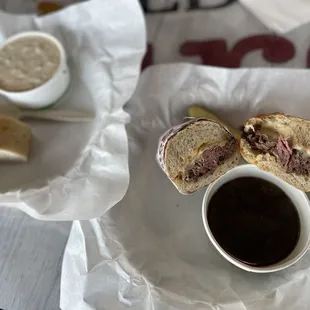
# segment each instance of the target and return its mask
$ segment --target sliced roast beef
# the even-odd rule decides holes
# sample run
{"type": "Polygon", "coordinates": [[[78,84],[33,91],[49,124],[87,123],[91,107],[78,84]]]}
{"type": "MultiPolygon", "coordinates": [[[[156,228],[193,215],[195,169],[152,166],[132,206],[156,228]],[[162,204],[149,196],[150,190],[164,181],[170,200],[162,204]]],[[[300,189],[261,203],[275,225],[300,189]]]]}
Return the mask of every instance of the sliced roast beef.
{"type": "Polygon", "coordinates": [[[237,146],[237,141],[234,139],[232,139],[223,146],[217,146],[209,148],[204,151],[199,159],[193,165],[188,171],[185,177],[185,181],[196,181],[202,176],[208,174],[212,174],[217,167],[223,163],[227,159],[233,155],[236,150],[237,146]]]}
{"type": "Polygon", "coordinates": [[[279,159],[281,163],[281,165],[287,169],[291,159],[292,154],[292,150],[287,140],[286,140],[281,136],[279,136],[277,143],[273,151],[273,152],[279,159]]]}
{"type": "Polygon", "coordinates": [[[250,145],[252,149],[261,151],[265,153],[269,152],[270,151],[276,146],[276,142],[270,141],[267,135],[259,133],[258,131],[254,131],[253,129],[248,130],[250,131],[244,132],[243,136],[247,141],[250,145]]]}
{"type": "Polygon", "coordinates": [[[276,156],[287,173],[294,173],[298,175],[310,175],[310,158],[308,154],[304,151],[294,149],[290,146],[288,141],[281,136],[279,136],[277,142],[269,141],[268,136],[257,131],[251,129],[247,132],[243,132],[243,136],[250,145],[253,150],[256,150],[276,156]]]}
{"type": "Polygon", "coordinates": [[[293,152],[289,163],[287,167],[287,172],[292,173],[294,173],[298,175],[306,175],[310,174],[310,158],[306,152],[298,151],[300,150],[293,149],[293,152]]]}

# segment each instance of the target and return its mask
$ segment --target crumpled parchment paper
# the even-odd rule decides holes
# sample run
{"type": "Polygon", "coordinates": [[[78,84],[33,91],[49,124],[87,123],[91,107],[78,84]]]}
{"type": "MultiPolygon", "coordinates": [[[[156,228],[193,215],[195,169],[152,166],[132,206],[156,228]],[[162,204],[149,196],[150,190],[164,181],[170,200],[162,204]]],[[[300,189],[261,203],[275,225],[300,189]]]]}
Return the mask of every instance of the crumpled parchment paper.
{"type": "Polygon", "coordinates": [[[130,98],[135,88],[140,72],[140,64],[145,51],[145,25],[141,9],[137,0],[93,0],[75,5],[49,15],[40,18],[33,15],[11,15],[0,11],[0,42],[6,38],[21,31],[38,30],[47,32],[57,37],[65,47],[72,77],[71,87],[55,108],[90,111],[96,116],[91,123],[29,122],[33,130],[33,139],[30,159],[27,164],[1,164],[0,187],[0,207],[16,207],[39,219],[56,220],[90,219],[102,215],[123,197],[127,188],[129,179],[128,164],[128,149],[125,125],[129,120],[128,114],[124,112],[123,106],[130,98]]]}
{"type": "Polygon", "coordinates": [[[257,114],[278,111],[310,118],[310,74],[309,70],[271,69],[239,69],[233,70],[183,64],[153,66],[144,72],[134,95],[126,109],[132,117],[132,122],[126,126],[129,137],[130,155],[130,186],[123,200],[99,219],[74,222],[64,256],[61,287],[61,309],[66,310],[76,309],[83,310],[123,309],[182,310],[194,309],[223,310],[305,310],[310,308],[310,255],[306,254],[299,262],[286,270],[271,274],[254,274],[239,269],[228,262],[219,254],[209,241],[204,229],[201,216],[201,207],[204,190],[188,196],[180,195],[156,162],[155,157],[159,138],[168,128],[181,122],[186,114],[187,107],[192,104],[203,104],[225,121],[239,127],[249,117],[257,114]]]}

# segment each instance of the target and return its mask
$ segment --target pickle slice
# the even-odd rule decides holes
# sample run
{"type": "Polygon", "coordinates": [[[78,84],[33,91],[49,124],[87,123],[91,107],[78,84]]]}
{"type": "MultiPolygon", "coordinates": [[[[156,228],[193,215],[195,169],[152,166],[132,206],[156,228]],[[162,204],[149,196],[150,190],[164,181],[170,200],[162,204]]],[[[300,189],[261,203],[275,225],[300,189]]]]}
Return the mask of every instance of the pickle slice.
{"type": "Polygon", "coordinates": [[[214,114],[210,112],[206,109],[200,106],[195,105],[188,107],[188,116],[197,118],[202,117],[210,119],[215,121],[221,124],[228,129],[233,136],[237,139],[240,140],[241,138],[241,131],[226,123],[221,120],[214,114]]]}

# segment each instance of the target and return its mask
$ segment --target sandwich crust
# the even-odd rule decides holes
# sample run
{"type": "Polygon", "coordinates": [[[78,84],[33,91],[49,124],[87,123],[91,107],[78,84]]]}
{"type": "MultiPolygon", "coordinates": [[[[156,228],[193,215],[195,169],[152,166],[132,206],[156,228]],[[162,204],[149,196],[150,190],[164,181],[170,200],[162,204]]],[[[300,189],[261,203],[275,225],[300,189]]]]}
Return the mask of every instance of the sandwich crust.
{"type": "Polygon", "coordinates": [[[227,129],[217,122],[210,120],[200,119],[183,128],[169,139],[166,145],[164,155],[164,161],[166,173],[181,193],[186,194],[192,193],[206,186],[218,178],[236,165],[240,158],[239,146],[237,141],[227,129]],[[203,154],[209,150],[217,148],[219,149],[228,145],[233,141],[234,149],[230,154],[228,158],[226,158],[211,171],[200,176],[193,180],[188,179],[186,176],[189,170],[189,168],[202,159],[203,154]]]}
{"type": "MultiPolygon", "coordinates": [[[[244,130],[246,132],[252,129],[259,128],[267,132],[273,132],[284,139],[289,142],[291,149],[301,151],[310,156],[310,121],[308,120],[280,113],[274,113],[272,114],[259,115],[250,119],[245,123],[244,130]]],[[[269,153],[265,153],[257,150],[253,150],[247,140],[243,137],[240,141],[240,150],[241,154],[246,161],[257,166],[258,168],[271,173],[279,177],[295,187],[306,192],[310,191],[310,175],[297,174],[293,172],[287,172],[277,157],[269,153]]]]}

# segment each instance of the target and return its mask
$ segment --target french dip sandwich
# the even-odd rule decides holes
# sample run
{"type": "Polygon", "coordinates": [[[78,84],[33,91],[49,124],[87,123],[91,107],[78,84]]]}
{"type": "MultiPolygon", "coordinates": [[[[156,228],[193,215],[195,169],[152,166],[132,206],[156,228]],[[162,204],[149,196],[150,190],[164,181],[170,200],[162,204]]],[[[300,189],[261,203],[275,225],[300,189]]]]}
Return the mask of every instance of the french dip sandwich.
{"type": "Polygon", "coordinates": [[[240,157],[239,146],[239,141],[221,124],[215,121],[203,118],[192,120],[165,134],[162,138],[159,148],[158,156],[157,157],[161,166],[169,178],[181,193],[186,194],[192,193],[208,185],[232,168],[237,165],[240,157]]]}
{"type": "Polygon", "coordinates": [[[310,121],[296,117],[274,113],[276,114],[263,115],[251,118],[245,123],[240,144],[240,148],[241,154],[247,162],[254,164],[261,169],[269,172],[281,178],[290,184],[301,190],[306,192],[310,191],[310,121]]]}

